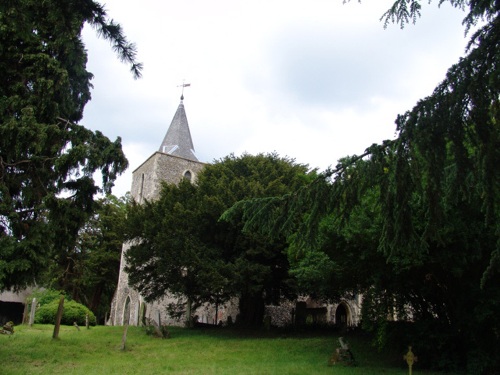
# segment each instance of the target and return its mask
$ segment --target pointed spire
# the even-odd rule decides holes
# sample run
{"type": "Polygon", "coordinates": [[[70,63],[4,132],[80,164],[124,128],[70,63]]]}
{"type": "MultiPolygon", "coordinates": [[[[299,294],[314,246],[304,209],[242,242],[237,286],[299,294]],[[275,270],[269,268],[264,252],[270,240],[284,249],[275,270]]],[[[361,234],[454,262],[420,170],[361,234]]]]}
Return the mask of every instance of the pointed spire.
{"type": "Polygon", "coordinates": [[[194,148],[183,103],[184,97],[182,93],[180,103],[170,125],[170,126],[160,146],[160,152],[176,156],[195,161],[199,160],[195,157],[194,148]]]}

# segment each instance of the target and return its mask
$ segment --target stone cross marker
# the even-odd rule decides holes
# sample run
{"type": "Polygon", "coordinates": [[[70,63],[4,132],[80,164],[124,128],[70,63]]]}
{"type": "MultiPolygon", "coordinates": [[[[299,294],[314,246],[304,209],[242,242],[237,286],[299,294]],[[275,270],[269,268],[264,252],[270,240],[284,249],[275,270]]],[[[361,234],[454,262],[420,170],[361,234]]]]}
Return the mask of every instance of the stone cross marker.
{"type": "Polygon", "coordinates": [[[415,362],[417,362],[418,358],[417,355],[416,357],[412,351],[412,347],[410,345],[408,351],[403,357],[403,358],[407,363],[409,367],[409,375],[412,375],[412,367],[415,362]]]}

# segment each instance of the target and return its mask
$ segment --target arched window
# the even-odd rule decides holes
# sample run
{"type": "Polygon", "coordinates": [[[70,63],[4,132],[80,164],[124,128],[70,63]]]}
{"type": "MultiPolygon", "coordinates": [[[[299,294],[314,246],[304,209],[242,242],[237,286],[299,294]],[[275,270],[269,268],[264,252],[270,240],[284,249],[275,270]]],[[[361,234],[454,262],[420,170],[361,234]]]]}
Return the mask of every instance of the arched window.
{"type": "Polygon", "coordinates": [[[185,172],[183,178],[189,181],[193,180],[192,179],[192,175],[191,170],[190,172],[189,170],[185,172]]]}

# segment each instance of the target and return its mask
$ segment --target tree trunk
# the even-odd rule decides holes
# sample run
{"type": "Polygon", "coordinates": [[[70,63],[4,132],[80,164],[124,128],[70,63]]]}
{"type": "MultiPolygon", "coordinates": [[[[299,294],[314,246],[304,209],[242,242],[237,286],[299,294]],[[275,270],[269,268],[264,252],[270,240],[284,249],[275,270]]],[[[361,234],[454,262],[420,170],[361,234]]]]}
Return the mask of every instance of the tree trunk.
{"type": "Polygon", "coordinates": [[[104,287],[103,283],[100,283],[95,286],[90,307],[90,309],[95,313],[99,312],[98,311],[99,305],[100,304],[103,292],[103,287],[104,287]]]}
{"type": "Polygon", "coordinates": [[[57,339],[58,337],[60,327],[60,323],[62,318],[64,307],[64,296],[61,295],[59,304],[57,312],[55,325],[53,333],[53,339],[57,339]]]}
{"type": "Polygon", "coordinates": [[[192,321],[191,315],[192,313],[192,302],[191,298],[188,297],[187,299],[186,314],[186,321],[185,323],[186,327],[190,327],[189,328],[193,326],[192,321]]]}
{"type": "Polygon", "coordinates": [[[257,295],[244,294],[240,297],[239,304],[239,317],[236,323],[243,326],[255,327],[259,327],[263,324],[264,312],[265,308],[263,299],[261,294],[257,295]]]}

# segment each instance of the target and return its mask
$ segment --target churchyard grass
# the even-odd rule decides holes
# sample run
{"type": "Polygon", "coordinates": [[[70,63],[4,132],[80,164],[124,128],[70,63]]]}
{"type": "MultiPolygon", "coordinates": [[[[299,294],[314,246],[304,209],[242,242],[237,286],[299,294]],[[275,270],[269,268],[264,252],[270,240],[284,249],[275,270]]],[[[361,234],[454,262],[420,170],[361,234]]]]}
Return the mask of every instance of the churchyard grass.
{"type": "MultiPolygon", "coordinates": [[[[83,327],[78,331],[75,327],[61,326],[58,339],[52,339],[53,325],[35,325],[31,327],[17,325],[13,336],[0,335],[0,373],[4,375],[31,374],[83,374],[87,375],[102,374],[215,374],[219,375],[278,374],[295,374],[299,375],[316,374],[357,375],[401,375],[409,373],[402,359],[402,353],[382,354],[373,349],[366,338],[359,336],[346,336],[358,363],[355,368],[339,364],[328,366],[328,360],[338,344],[336,333],[285,333],[240,331],[212,328],[185,329],[172,327],[170,339],[161,339],[146,335],[145,329],[129,326],[125,350],[121,350],[123,327],[92,327],[88,330],[83,327]]],[[[413,374],[434,375],[439,373],[421,371],[416,364],[413,374]]]]}

